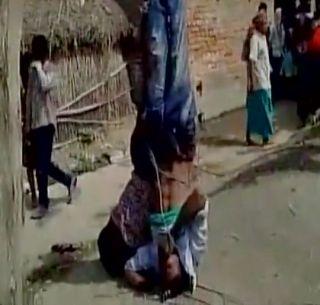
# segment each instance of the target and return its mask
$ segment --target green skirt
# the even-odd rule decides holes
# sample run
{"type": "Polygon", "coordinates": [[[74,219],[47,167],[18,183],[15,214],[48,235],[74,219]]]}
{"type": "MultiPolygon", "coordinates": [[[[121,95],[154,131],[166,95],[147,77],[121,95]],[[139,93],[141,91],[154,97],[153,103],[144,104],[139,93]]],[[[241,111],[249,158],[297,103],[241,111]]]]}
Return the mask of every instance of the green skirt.
{"type": "Polygon", "coordinates": [[[248,93],[247,98],[246,106],[247,110],[247,135],[258,135],[267,140],[274,134],[274,127],[273,125],[274,113],[271,95],[271,90],[261,89],[248,93]]]}

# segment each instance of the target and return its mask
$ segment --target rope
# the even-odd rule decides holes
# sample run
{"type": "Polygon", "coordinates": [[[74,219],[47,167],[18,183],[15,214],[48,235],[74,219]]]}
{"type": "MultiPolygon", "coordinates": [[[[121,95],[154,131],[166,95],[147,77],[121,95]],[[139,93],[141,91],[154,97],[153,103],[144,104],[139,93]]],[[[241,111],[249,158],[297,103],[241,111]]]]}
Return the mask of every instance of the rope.
{"type": "Polygon", "coordinates": [[[173,245],[175,244],[174,239],[171,233],[171,230],[169,230],[169,226],[166,223],[164,213],[165,213],[164,208],[163,199],[163,195],[161,187],[160,175],[161,171],[158,166],[155,156],[149,145],[148,147],[149,153],[151,158],[151,162],[155,170],[156,174],[157,186],[159,191],[159,195],[160,211],[163,223],[165,224],[166,230],[167,233],[171,243],[173,245]]]}

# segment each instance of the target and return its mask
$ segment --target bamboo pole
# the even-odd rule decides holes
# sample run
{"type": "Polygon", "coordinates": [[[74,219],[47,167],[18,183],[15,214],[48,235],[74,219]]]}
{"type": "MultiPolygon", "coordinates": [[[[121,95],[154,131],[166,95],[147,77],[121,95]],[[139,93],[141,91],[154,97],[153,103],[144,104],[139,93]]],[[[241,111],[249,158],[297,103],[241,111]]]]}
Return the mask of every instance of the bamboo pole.
{"type": "Polygon", "coordinates": [[[80,124],[89,125],[110,125],[108,126],[122,125],[123,123],[123,121],[119,119],[119,120],[112,121],[104,120],[97,120],[75,119],[63,118],[59,118],[58,121],[58,123],[64,123],[77,124],[82,125],[80,124]]]}
{"type": "Polygon", "coordinates": [[[107,79],[100,82],[88,90],[84,92],[78,96],[72,101],[66,104],[59,108],[58,112],[61,112],[73,106],[83,99],[85,97],[91,93],[95,91],[105,85],[109,80],[109,79],[114,77],[124,69],[126,68],[126,63],[125,63],[115,70],[116,71],[111,72],[107,79]]]}
{"type": "Polygon", "coordinates": [[[65,117],[78,115],[86,113],[97,109],[114,101],[122,97],[127,94],[129,94],[132,89],[131,88],[127,90],[126,90],[123,92],[114,97],[111,101],[106,101],[97,103],[90,105],[77,109],[63,111],[59,113],[58,112],[58,117],[65,117]]]}

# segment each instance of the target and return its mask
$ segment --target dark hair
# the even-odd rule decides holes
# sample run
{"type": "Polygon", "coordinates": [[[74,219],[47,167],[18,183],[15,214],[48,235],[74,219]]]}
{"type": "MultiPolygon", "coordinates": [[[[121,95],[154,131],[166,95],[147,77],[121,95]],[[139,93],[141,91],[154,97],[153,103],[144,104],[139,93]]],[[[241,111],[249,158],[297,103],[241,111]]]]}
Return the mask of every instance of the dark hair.
{"type": "Polygon", "coordinates": [[[311,12],[311,0],[300,0],[300,6],[301,6],[304,13],[308,13],[311,12]]]}
{"type": "Polygon", "coordinates": [[[266,23],[267,22],[267,18],[265,14],[263,13],[259,13],[252,19],[252,23],[256,29],[260,26],[266,23]]]}
{"type": "Polygon", "coordinates": [[[48,41],[45,36],[41,35],[38,35],[34,37],[32,41],[32,54],[33,60],[37,60],[44,61],[49,58],[49,45],[48,41]]]}
{"type": "Polygon", "coordinates": [[[267,11],[268,7],[266,3],[265,2],[262,2],[259,4],[258,11],[264,10],[267,11]]]}
{"type": "Polygon", "coordinates": [[[32,59],[31,53],[27,52],[20,55],[20,74],[22,82],[23,88],[26,91],[28,84],[29,69],[32,59]]]}

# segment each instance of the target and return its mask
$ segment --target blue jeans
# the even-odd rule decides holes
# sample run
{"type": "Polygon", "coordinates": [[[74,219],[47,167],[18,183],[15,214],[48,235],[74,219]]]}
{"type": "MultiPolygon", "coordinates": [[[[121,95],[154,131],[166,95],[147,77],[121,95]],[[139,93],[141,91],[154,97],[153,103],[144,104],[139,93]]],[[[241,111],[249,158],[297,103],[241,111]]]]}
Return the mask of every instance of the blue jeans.
{"type": "MultiPolygon", "coordinates": [[[[196,109],[194,93],[192,87],[189,69],[188,54],[188,44],[186,10],[185,0],[150,0],[147,21],[146,41],[148,48],[147,65],[148,65],[146,81],[144,105],[145,114],[145,118],[151,128],[156,132],[160,130],[162,135],[166,135],[169,145],[176,145],[172,142],[176,142],[180,150],[187,149],[189,143],[194,143],[195,133],[195,123],[196,109]]],[[[163,149],[163,145],[153,143],[153,150],[157,152],[163,149]]]]}

